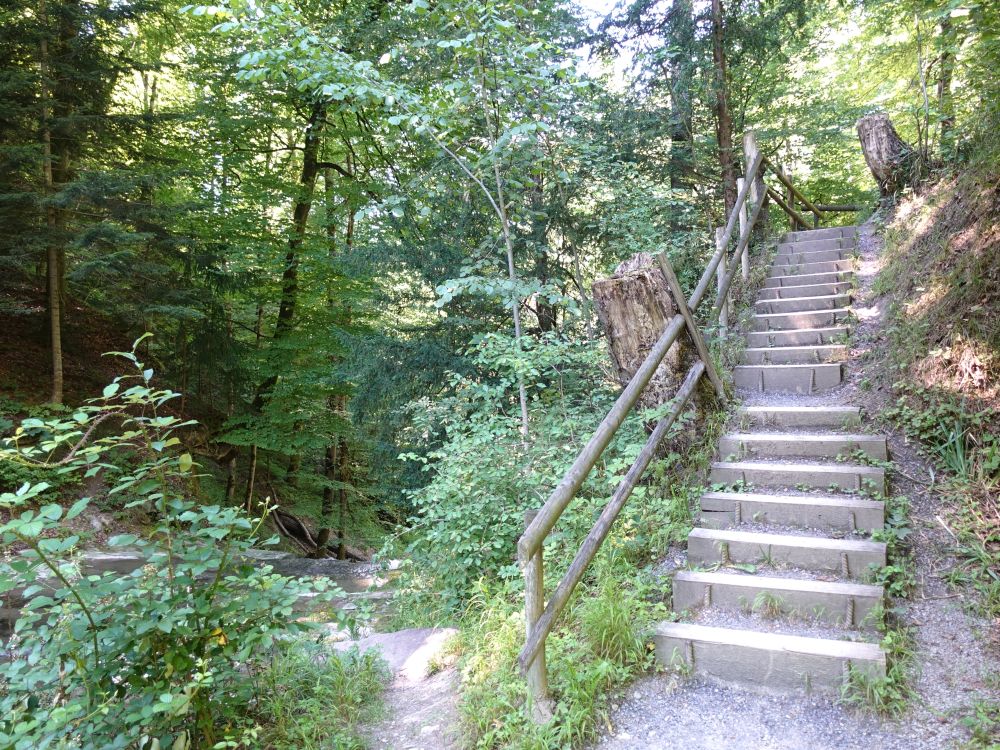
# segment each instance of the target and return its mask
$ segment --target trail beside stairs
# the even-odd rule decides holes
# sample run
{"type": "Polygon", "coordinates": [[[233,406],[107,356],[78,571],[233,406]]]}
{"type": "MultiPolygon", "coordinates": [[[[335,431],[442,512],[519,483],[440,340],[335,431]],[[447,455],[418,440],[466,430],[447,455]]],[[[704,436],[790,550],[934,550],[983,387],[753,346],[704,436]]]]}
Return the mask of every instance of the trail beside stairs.
{"type": "Polygon", "coordinates": [[[687,551],[671,555],[662,573],[673,576],[674,608],[681,620],[659,625],[655,638],[659,660],[682,670],[637,680],[612,707],[598,749],[671,748],[737,750],[952,748],[968,738],[960,719],[976,697],[988,697],[987,674],[998,669],[979,636],[989,626],[964,613],[962,598],[950,593],[940,577],[950,564],[950,537],[935,519],[937,512],[927,467],[902,437],[874,426],[869,418],[886,407],[892,394],[869,388],[885,361],[881,310],[871,302],[880,244],[868,225],[857,231],[824,230],[786,235],[757,304],[747,350],[734,376],[743,404],[719,446],[718,454],[687,551]],[[851,670],[884,674],[885,660],[873,622],[883,592],[865,580],[869,565],[885,565],[885,546],[869,536],[883,525],[882,494],[909,495],[917,558],[918,590],[903,604],[902,621],[916,628],[918,673],[913,678],[918,697],[900,720],[884,721],[839,705],[838,691],[851,670]],[[904,471],[885,470],[887,457],[904,471]]]}

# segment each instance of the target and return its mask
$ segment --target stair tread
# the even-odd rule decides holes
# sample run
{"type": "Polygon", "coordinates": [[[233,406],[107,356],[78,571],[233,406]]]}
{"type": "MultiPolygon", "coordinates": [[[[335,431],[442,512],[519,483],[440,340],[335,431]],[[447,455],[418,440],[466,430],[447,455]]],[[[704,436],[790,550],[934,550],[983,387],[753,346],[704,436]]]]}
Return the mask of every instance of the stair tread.
{"type": "Polygon", "coordinates": [[[747,442],[756,440],[769,441],[785,439],[810,442],[870,442],[877,441],[885,443],[885,436],[851,433],[817,433],[813,434],[800,432],[792,433],[768,432],[741,432],[737,433],[729,433],[722,436],[724,438],[740,440],[747,442]]]}
{"type": "Polygon", "coordinates": [[[772,461],[716,461],[712,463],[712,468],[745,469],[754,469],[771,470],[779,468],[791,471],[823,471],[829,473],[841,473],[846,474],[859,473],[884,474],[884,470],[880,467],[875,467],[859,464],[849,464],[839,463],[833,464],[816,461],[811,463],[798,460],[793,462],[789,461],[774,460],[772,461]]]}
{"type": "Polygon", "coordinates": [[[852,496],[820,496],[801,494],[760,493],[738,492],[711,491],[701,494],[701,500],[708,499],[730,500],[742,502],[759,502],[810,505],[828,507],[837,507],[857,509],[876,509],[884,507],[883,502],[852,496]]]}
{"type": "Polygon", "coordinates": [[[676,579],[707,584],[759,588],[769,588],[793,591],[815,592],[870,597],[880,597],[884,594],[882,586],[841,581],[825,581],[809,578],[794,578],[738,573],[693,571],[679,570],[675,575],[676,579]]]}
{"type": "Polygon", "coordinates": [[[656,634],[661,636],[722,644],[769,651],[806,653],[819,656],[885,662],[885,653],[878,644],[856,641],[850,641],[775,633],[675,622],[660,622],[656,628],[656,634]]]}
{"type": "Polygon", "coordinates": [[[850,540],[819,536],[785,534],[753,531],[742,531],[731,529],[711,529],[696,527],[689,534],[689,539],[693,537],[712,541],[733,542],[766,546],[777,546],[844,551],[866,552],[883,551],[886,547],[885,543],[865,540],[850,540]]]}
{"type": "Polygon", "coordinates": [[[843,344],[816,344],[814,345],[798,345],[782,346],[760,347],[745,347],[744,352],[773,352],[777,350],[784,351],[805,350],[803,351],[816,350],[842,350],[848,347],[843,344]]]}

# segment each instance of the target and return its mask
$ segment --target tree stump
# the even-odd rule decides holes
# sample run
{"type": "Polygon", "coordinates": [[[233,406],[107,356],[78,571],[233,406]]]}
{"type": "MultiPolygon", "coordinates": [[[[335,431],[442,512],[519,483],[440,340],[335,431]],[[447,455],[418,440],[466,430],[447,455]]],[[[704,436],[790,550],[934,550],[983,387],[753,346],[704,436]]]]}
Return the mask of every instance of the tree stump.
{"type": "Polygon", "coordinates": [[[907,184],[915,180],[916,151],[911,146],[901,139],[887,115],[883,113],[876,113],[865,116],[858,120],[856,126],[861,146],[867,165],[878,183],[882,200],[889,199],[897,193],[907,184]]]}
{"type": "MultiPolygon", "coordinates": [[[[673,301],[666,280],[650,254],[641,253],[619,265],[610,278],[595,280],[592,290],[596,311],[607,334],[611,356],[619,382],[624,386],[631,380],[669,322],[678,311],[673,301]]],[[[682,333],[668,351],[639,400],[638,408],[652,408],[672,400],[695,354],[682,333]]]]}

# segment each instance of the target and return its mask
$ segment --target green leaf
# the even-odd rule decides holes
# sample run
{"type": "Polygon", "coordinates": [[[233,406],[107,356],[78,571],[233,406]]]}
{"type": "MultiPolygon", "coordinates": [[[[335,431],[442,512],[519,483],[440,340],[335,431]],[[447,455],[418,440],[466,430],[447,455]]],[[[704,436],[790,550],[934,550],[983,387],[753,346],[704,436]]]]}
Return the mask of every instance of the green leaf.
{"type": "Polygon", "coordinates": [[[103,395],[105,399],[111,398],[118,392],[120,387],[119,383],[115,382],[106,386],[103,390],[103,395]]]}
{"type": "Polygon", "coordinates": [[[115,535],[108,539],[108,545],[112,547],[125,546],[131,545],[137,541],[138,537],[133,534],[118,534],[120,535],[115,535]]]}
{"type": "Polygon", "coordinates": [[[193,463],[193,459],[189,453],[183,453],[178,458],[178,467],[181,472],[188,472],[192,467],[193,463]]]}

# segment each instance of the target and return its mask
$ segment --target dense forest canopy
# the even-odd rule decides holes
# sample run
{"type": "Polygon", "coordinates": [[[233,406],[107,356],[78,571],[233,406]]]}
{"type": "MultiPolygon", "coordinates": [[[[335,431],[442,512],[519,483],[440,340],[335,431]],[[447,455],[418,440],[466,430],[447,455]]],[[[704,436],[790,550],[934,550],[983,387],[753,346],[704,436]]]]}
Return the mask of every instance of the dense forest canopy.
{"type": "MultiPolygon", "coordinates": [[[[488,584],[515,580],[514,546],[528,509],[539,506],[617,395],[590,285],[636,253],[667,251],[688,291],[713,251],[712,234],[736,199],[744,133],[753,130],[762,149],[817,203],[874,206],[879,198],[853,131],[858,116],[884,110],[913,149],[913,175],[940,173],[1000,158],[1000,5],[976,0],[640,0],[588,11],[563,0],[274,0],[222,0],[216,5],[186,5],[172,0],[10,0],[0,10],[0,259],[6,362],[0,364],[6,416],[64,417],[118,373],[119,362],[98,357],[144,336],[133,355],[179,396],[169,407],[176,418],[198,420],[182,436],[186,459],[201,466],[197,504],[258,510],[267,498],[312,526],[313,554],[368,558],[377,550],[416,561],[407,583],[433,616],[458,613],[488,584]]],[[[644,439],[643,418],[634,415],[622,430],[554,544],[574,541],[621,477],[644,439]]],[[[4,468],[2,491],[33,478],[4,468]]]]}
{"type": "MultiPolygon", "coordinates": [[[[566,423],[549,400],[553,372],[588,375],[600,333],[588,295],[590,282],[636,252],[669,249],[685,284],[696,278],[723,208],[734,201],[742,133],[753,128],[768,154],[785,165],[818,203],[872,203],[872,186],[852,133],[854,118],[875,108],[888,111],[927,169],[969,157],[996,124],[996,12],[988,3],[623,2],[588,24],[579,8],[559,2],[256,3],[186,6],[155,0],[119,2],[47,1],[8,4],[3,11],[0,207],[5,227],[0,259],[21,296],[9,313],[50,351],[51,404],[86,396],[66,373],[96,328],[131,337],[150,331],[142,352],[184,396],[183,408],[203,423],[195,448],[215,477],[204,490],[234,504],[270,494],[347,545],[371,546],[433,496],[433,506],[472,489],[459,479],[463,442],[484,440],[505,455],[504,487],[486,482],[517,508],[539,496],[543,456],[566,423]]],[[[40,399],[42,371],[8,373],[13,385],[40,399]]]]}

